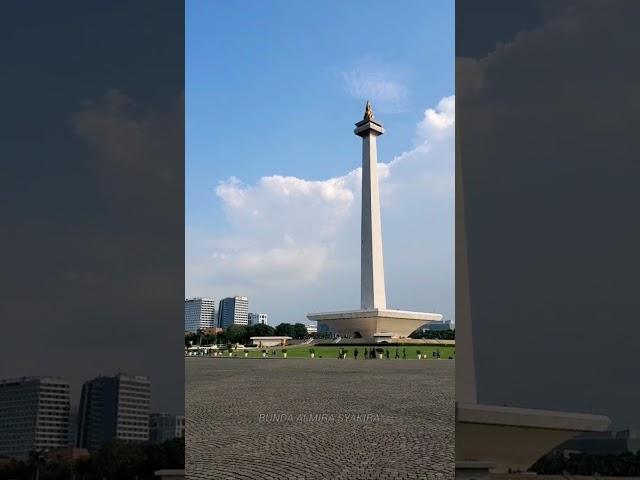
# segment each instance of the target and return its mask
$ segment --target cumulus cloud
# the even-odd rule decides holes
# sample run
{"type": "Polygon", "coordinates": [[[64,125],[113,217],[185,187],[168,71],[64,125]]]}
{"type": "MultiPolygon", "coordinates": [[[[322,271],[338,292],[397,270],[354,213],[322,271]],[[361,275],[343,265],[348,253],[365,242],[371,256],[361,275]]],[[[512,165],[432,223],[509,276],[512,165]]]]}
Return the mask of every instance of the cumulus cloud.
{"type": "MultiPolygon", "coordinates": [[[[290,176],[275,175],[262,177],[255,184],[247,184],[234,177],[221,181],[215,189],[225,217],[226,232],[205,240],[203,232],[187,234],[187,245],[203,254],[187,253],[187,292],[191,294],[228,295],[237,290],[266,302],[267,293],[278,295],[285,291],[301,295],[301,316],[309,309],[328,308],[333,300],[346,308],[356,307],[359,284],[360,208],[362,171],[358,167],[341,176],[322,180],[311,180],[290,176]],[[316,299],[320,292],[326,292],[328,304],[316,299]]],[[[453,315],[453,194],[454,182],[453,133],[455,122],[455,97],[445,97],[432,109],[426,109],[416,128],[416,142],[411,149],[379,164],[383,226],[388,284],[405,285],[414,293],[415,308],[419,308],[424,295],[415,293],[431,284],[439,286],[431,305],[453,315]],[[439,273],[437,277],[421,278],[415,273],[428,264],[439,273]],[[395,276],[401,280],[391,280],[395,276]]],[[[273,309],[284,308],[273,300],[273,309]]],[[[405,303],[397,307],[409,308],[405,303]]]]}
{"type": "Polygon", "coordinates": [[[261,231],[277,231],[294,239],[321,237],[332,235],[352,209],[355,199],[355,193],[361,178],[361,170],[357,169],[343,176],[322,181],[312,181],[290,176],[273,176],[263,177],[254,185],[246,185],[234,178],[221,182],[216,189],[216,195],[221,199],[228,222],[235,228],[241,228],[248,224],[261,231]],[[309,212],[313,212],[313,222],[309,221],[309,212]]]}
{"type": "Polygon", "coordinates": [[[454,134],[455,112],[455,96],[449,96],[441,99],[435,109],[430,108],[425,111],[423,120],[419,123],[417,128],[419,137],[423,141],[430,139],[440,139],[454,134]]]}
{"type": "Polygon", "coordinates": [[[226,253],[216,252],[212,256],[217,262],[218,271],[228,279],[233,279],[239,282],[254,278],[263,281],[270,279],[271,283],[280,286],[292,286],[301,283],[306,284],[317,279],[325,264],[329,253],[327,247],[323,245],[307,245],[298,247],[289,238],[285,238],[285,245],[278,247],[270,248],[266,250],[253,249],[243,250],[232,256],[226,253]]]}

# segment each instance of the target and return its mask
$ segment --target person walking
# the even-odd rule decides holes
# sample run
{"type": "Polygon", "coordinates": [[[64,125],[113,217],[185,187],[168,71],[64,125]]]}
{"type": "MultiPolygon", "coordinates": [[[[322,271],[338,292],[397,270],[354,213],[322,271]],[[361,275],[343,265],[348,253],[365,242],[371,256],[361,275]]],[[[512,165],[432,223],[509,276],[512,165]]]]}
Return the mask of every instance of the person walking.
{"type": "Polygon", "coordinates": [[[354,359],[358,360],[357,359],[358,355],[358,351],[357,346],[354,350],[354,359]]]}
{"type": "Polygon", "coordinates": [[[386,359],[389,359],[389,352],[388,348],[385,349],[386,359]]]}
{"type": "Polygon", "coordinates": [[[400,358],[399,355],[399,350],[400,349],[396,348],[395,355],[395,359],[399,359],[400,358]]]}
{"type": "Polygon", "coordinates": [[[406,359],[406,350],[404,347],[402,353],[403,359],[406,359]]]}

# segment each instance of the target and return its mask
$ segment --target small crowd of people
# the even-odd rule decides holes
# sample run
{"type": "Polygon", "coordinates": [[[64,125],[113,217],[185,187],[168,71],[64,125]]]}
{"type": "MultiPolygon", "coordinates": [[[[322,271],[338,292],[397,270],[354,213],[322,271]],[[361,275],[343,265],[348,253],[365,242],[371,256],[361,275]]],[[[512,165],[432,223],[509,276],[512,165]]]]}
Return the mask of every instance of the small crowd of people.
{"type": "MultiPolygon", "coordinates": [[[[372,348],[363,348],[362,358],[367,359],[376,359],[376,349],[372,348]]],[[[340,348],[338,352],[338,358],[343,359],[347,357],[348,351],[342,348],[340,348]]],[[[383,352],[383,354],[388,360],[390,357],[390,353],[388,347],[383,351],[382,349],[378,349],[379,352],[383,352]]],[[[357,347],[353,351],[354,359],[357,359],[360,353],[357,347]]],[[[399,359],[400,358],[400,352],[399,348],[396,348],[394,358],[399,359]]],[[[402,348],[402,358],[406,360],[406,349],[402,348]]]]}
{"type": "Polygon", "coordinates": [[[262,353],[269,356],[277,356],[277,351],[272,349],[273,350],[262,350],[262,353]]]}

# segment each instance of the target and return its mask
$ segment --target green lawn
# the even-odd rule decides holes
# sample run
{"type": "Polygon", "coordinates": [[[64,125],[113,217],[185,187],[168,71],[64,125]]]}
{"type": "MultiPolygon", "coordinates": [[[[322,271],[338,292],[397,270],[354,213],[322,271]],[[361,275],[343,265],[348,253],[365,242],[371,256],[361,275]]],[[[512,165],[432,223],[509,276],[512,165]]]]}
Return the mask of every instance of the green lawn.
{"type": "MultiPolygon", "coordinates": [[[[433,352],[439,351],[441,359],[455,358],[455,347],[447,346],[407,346],[403,347],[388,347],[389,355],[389,359],[395,359],[395,353],[397,348],[401,360],[403,348],[406,352],[406,359],[417,359],[417,350],[421,351],[422,355],[426,355],[427,359],[433,359],[433,352]]],[[[310,348],[315,349],[315,358],[337,358],[340,347],[336,346],[309,347],[307,346],[302,347],[292,346],[286,348],[287,352],[287,358],[310,358],[310,348]]],[[[244,358],[244,353],[248,352],[248,358],[258,358],[262,357],[262,349],[246,349],[233,351],[233,357],[244,358]]],[[[356,347],[359,351],[358,360],[362,360],[365,347],[360,347],[348,346],[343,348],[347,353],[347,359],[354,359],[354,351],[356,347]]],[[[283,358],[282,349],[275,349],[277,355],[274,357],[283,358]]],[[[274,358],[271,353],[274,349],[266,349],[270,358],[274,358]]],[[[223,351],[223,356],[228,358],[228,352],[223,351]]],[[[367,350],[371,348],[366,346],[367,350]]],[[[384,347],[377,347],[385,349],[384,347]]],[[[384,357],[386,360],[386,353],[384,357]]]]}

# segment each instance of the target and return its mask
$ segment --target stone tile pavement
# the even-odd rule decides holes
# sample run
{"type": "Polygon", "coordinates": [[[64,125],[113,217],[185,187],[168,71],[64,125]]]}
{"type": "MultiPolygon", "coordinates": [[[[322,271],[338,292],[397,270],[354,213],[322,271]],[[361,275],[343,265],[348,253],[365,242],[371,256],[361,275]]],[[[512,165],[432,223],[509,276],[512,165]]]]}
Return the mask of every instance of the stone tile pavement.
{"type": "Polygon", "coordinates": [[[454,479],[454,442],[455,362],[448,360],[379,360],[198,358],[186,358],[186,470],[188,479],[358,480],[379,479],[454,479]]]}

